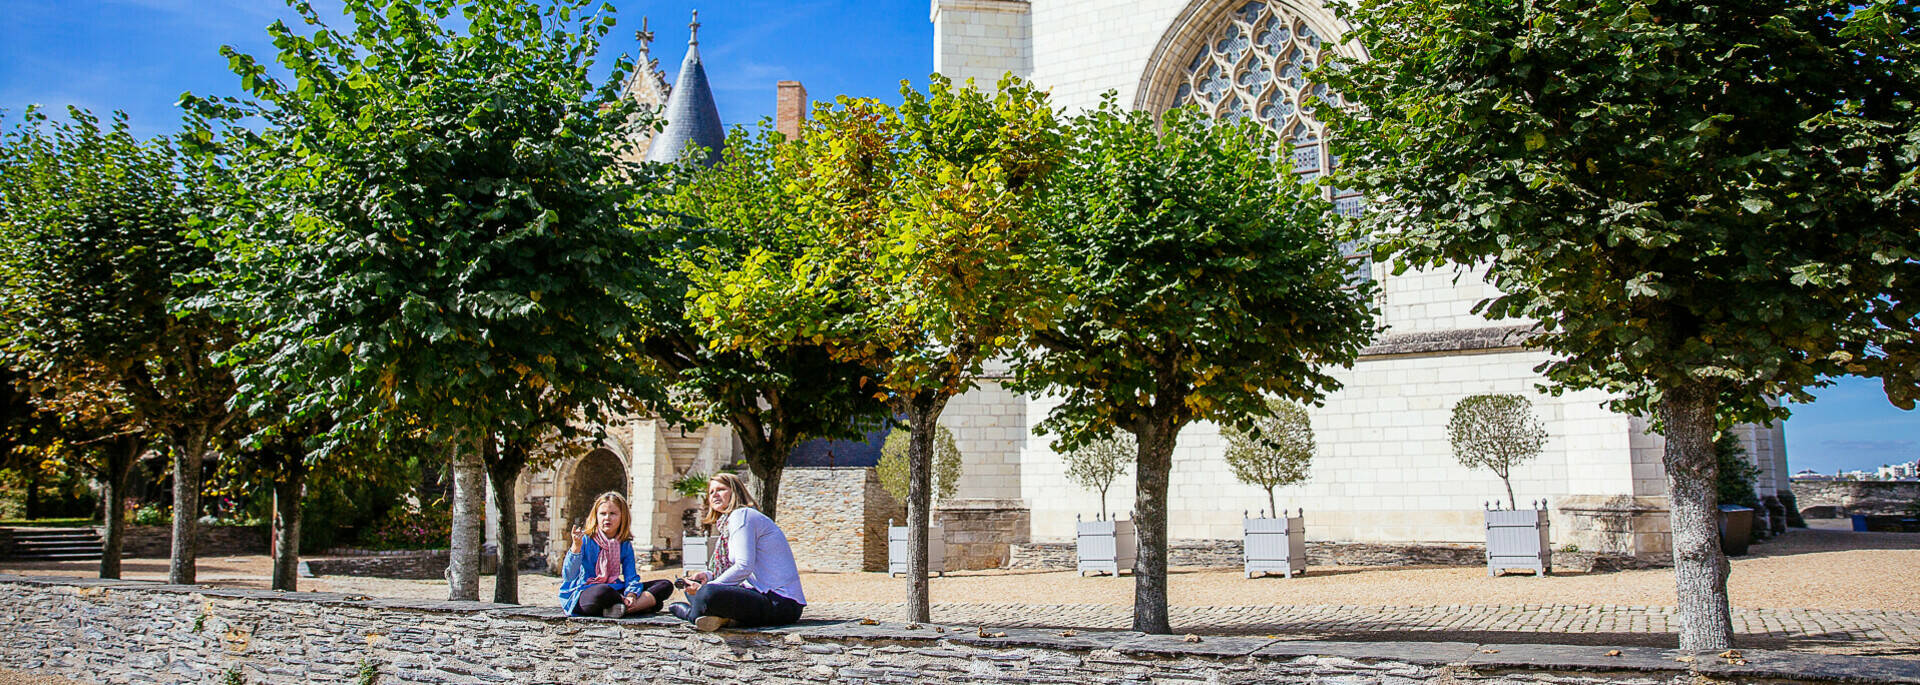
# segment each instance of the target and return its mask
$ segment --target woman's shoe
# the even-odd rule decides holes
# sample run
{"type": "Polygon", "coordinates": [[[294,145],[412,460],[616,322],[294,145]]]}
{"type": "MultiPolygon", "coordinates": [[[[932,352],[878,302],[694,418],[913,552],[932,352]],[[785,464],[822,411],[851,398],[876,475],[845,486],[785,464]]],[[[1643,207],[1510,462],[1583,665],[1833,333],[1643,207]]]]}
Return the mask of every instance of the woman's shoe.
{"type": "Polygon", "coordinates": [[[669,613],[680,620],[687,621],[691,620],[689,617],[691,608],[688,603],[681,602],[672,604],[667,607],[669,613]]]}
{"type": "Polygon", "coordinates": [[[718,616],[709,616],[701,617],[694,622],[696,630],[703,632],[713,632],[721,629],[733,623],[732,619],[718,616]]]}
{"type": "Polygon", "coordinates": [[[625,614],[625,607],[624,602],[615,602],[603,611],[603,616],[612,619],[621,619],[625,614]]]}

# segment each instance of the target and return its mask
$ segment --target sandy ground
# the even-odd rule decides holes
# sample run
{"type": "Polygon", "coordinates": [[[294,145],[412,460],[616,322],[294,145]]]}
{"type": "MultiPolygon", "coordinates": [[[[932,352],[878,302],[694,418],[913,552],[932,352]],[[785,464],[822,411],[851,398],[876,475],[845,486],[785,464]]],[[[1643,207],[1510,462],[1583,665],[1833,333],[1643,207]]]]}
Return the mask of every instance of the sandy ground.
{"type": "Polygon", "coordinates": [[[0,685],[83,685],[79,682],[58,676],[34,674],[0,668],[0,685]]]}
{"type": "MultiPolygon", "coordinates": [[[[1175,606],[1310,605],[1409,606],[1564,604],[1674,606],[1674,582],[1670,568],[1606,573],[1558,573],[1541,579],[1520,574],[1489,578],[1482,567],[1422,567],[1310,567],[1305,575],[1288,580],[1277,576],[1248,580],[1238,572],[1215,569],[1175,569],[1170,578],[1170,603],[1175,606]]],[[[1733,559],[1729,586],[1734,605],[1746,608],[1872,609],[1920,612],[1920,595],[1909,585],[1888,580],[1920,578],[1920,534],[1866,533],[1817,529],[1798,531],[1754,547],[1751,555],[1733,559]]],[[[1134,584],[1130,577],[1079,576],[1071,572],[993,570],[960,572],[932,580],[933,602],[1131,605],[1134,584]]],[[[802,581],[810,602],[905,601],[906,581],[879,573],[806,573],[802,581]]],[[[300,579],[300,590],[444,600],[445,581],[324,577],[300,579]]],[[[227,586],[266,587],[271,565],[266,556],[202,558],[197,580],[227,586]]],[[[87,563],[0,562],[0,573],[90,576],[95,569],[87,563]]],[[[558,578],[530,573],[521,577],[520,598],[526,604],[557,603],[558,578]]],[[[166,560],[125,561],[124,578],[164,581],[166,560]]],[[[492,576],[482,578],[481,598],[492,598],[492,576]]],[[[642,573],[646,578],[673,577],[678,569],[642,573]]]]}

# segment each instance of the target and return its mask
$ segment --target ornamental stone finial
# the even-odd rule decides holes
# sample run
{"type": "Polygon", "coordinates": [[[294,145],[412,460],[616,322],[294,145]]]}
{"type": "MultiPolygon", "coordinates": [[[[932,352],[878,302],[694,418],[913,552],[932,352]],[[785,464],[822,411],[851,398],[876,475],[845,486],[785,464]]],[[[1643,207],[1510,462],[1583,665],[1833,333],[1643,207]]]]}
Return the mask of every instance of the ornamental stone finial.
{"type": "Polygon", "coordinates": [[[700,25],[698,19],[698,9],[692,10],[692,20],[689,25],[690,29],[689,46],[698,45],[697,32],[700,25]]]}

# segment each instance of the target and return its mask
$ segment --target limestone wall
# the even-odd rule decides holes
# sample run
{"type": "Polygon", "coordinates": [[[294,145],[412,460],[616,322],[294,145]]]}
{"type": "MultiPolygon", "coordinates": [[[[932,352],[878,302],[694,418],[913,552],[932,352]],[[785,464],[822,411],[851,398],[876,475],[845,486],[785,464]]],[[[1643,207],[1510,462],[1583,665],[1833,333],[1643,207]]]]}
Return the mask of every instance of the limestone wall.
{"type": "Polygon", "coordinates": [[[982,89],[991,89],[1004,73],[1010,72],[1025,78],[1032,70],[1029,5],[1028,0],[934,0],[930,16],[934,29],[934,70],[962,84],[970,77],[982,89]]]}
{"type": "Polygon", "coordinates": [[[792,547],[798,566],[805,570],[828,571],[880,571],[886,568],[886,528],[889,518],[905,519],[904,506],[894,500],[881,487],[871,467],[803,467],[786,469],[782,476],[778,521],[792,547]]]}
{"type": "Polygon", "coordinates": [[[1459,682],[1543,683],[1692,683],[1710,674],[1715,682],[1912,682],[1920,679],[1920,667],[1912,662],[1748,650],[1739,665],[1706,658],[1680,663],[1669,650],[1625,647],[1618,656],[1596,657],[1594,648],[1454,642],[1340,643],[1210,636],[1193,643],[1179,637],[1096,631],[949,629],[937,633],[928,626],[810,622],[782,629],[697,634],[660,615],[624,620],[565,618],[553,607],[357,598],[330,594],[208,589],[131,582],[0,577],[0,668],[100,682],[177,683],[243,682],[264,685],[349,682],[410,683],[577,683],[581,682],[754,683],[949,683],[976,682],[1078,683],[1459,682]]]}

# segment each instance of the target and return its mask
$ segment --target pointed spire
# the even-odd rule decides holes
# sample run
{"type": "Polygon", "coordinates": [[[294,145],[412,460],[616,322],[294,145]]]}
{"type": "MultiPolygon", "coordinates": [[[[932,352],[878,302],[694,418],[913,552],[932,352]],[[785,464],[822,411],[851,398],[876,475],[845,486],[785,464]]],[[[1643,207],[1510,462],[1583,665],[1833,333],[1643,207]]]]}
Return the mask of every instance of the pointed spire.
{"type": "Polygon", "coordinates": [[[725,134],[698,50],[697,32],[699,25],[696,9],[693,18],[687,52],[662,113],[669,123],[650,143],[647,157],[648,161],[673,162],[680,161],[688,147],[697,146],[705,149],[707,153],[694,159],[699,163],[709,166],[718,162],[724,143],[725,134]]]}

